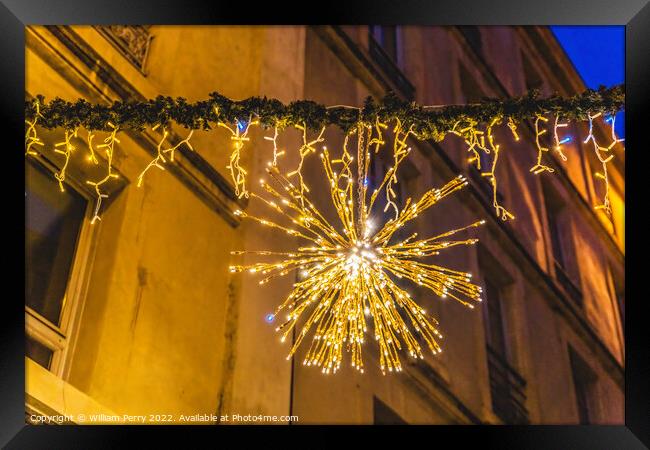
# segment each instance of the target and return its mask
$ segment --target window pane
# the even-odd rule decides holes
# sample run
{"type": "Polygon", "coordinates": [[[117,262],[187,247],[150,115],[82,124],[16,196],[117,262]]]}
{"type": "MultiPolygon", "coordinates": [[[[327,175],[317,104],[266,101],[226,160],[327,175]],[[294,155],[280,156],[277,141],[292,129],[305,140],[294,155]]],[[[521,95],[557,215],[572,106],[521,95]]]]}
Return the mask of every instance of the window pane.
{"type": "Polygon", "coordinates": [[[592,388],[597,378],[585,361],[570,347],[569,350],[570,362],[574,387],[579,421],[580,424],[588,424],[592,422],[592,413],[590,405],[591,404],[592,388]]]}
{"type": "Polygon", "coordinates": [[[53,354],[53,351],[41,343],[35,340],[28,336],[26,339],[26,355],[31,359],[40,365],[49,370],[53,354]]]}
{"type": "Polygon", "coordinates": [[[78,237],[86,207],[86,200],[71,188],[66,188],[65,192],[61,192],[53,174],[34,162],[28,161],[26,165],[26,227],[25,231],[26,249],[26,304],[54,324],[59,325],[61,309],[78,237]]]}
{"type": "Polygon", "coordinates": [[[485,295],[487,304],[488,320],[488,342],[493,350],[502,357],[506,358],[507,352],[503,318],[502,314],[500,293],[498,287],[486,279],[485,282],[485,295]]]}

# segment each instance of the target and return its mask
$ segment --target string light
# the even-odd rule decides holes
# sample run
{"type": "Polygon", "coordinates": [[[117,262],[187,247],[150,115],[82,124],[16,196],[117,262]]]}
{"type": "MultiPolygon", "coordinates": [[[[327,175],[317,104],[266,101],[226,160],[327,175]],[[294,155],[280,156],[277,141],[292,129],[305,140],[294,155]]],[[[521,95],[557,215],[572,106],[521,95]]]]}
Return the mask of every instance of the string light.
{"type": "Polygon", "coordinates": [[[552,173],[554,169],[546,165],[542,164],[542,158],[544,153],[549,151],[549,148],[543,146],[540,142],[540,137],[544,135],[548,131],[545,129],[540,129],[539,125],[539,121],[548,122],[548,119],[541,115],[537,114],[534,124],[535,128],[535,141],[538,152],[536,165],[531,168],[529,171],[537,175],[545,171],[552,173]]]}
{"type": "MultiPolygon", "coordinates": [[[[258,124],[258,121],[253,121],[251,115],[245,125],[238,121],[236,126],[232,127],[223,122],[219,121],[218,126],[227,129],[231,134],[231,140],[234,141],[234,149],[231,153],[229,164],[227,167],[231,173],[231,177],[235,186],[235,192],[238,198],[249,197],[249,193],[246,186],[246,179],[247,171],[240,165],[241,156],[241,152],[244,146],[244,143],[250,141],[248,134],[250,127],[258,124]]],[[[215,113],[218,117],[218,109],[215,107],[215,113]]]]}
{"type": "Polygon", "coordinates": [[[63,182],[64,183],[66,176],[66,172],[72,153],[76,148],[71,141],[72,137],[77,137],[78,128],[73,129],[66,129],[64,135],[64,141],[56,143],[54,146],[54,152],[60,154],[64,155],[65,159],[64,163],[61,169],[56,173],[54,175],[58,182],[61,193],[65,191],[63,182]]]}
{"type": "Polygon", "coordinates": [[[33,145],[43,146],[44,144],[42,140],[38,136],[36,128],[37,123],[39,118],[44,118],[40,111],[40,101],[36,98],[34,102],[35,108],[35,114],[33,120],[25,120],[27,127],[25,138],[25,155],[37,156],[39,153],[32,149],[33,145]]]}
{"type": "Polygon", "coordinates": [[[596,156],[601,164],[601,171],[595,173],[594,175],[603,182],[605,192],[601,204],[595,206],[595,209],[604,211],[607,215],[611,215],[611,208],[609,196],[609,179],[607,167],[608,163],[614,158],[615,155],[603,156],[612,150],[616,144],[625,140],[617,138],[615,131],[615,116],[608,117],[606,122],[610,122],[612,142],[606,147],[600,145],[597,141],[593,131],[593,119],[598,118],[602,113],[598,113],[594,115],[589,114],[588,118],[589,124],[589,133],[587,137],[584,141],[585,144],[591,141],[594,147],[594,152],[596,156]]]}
{"type": "MultiPolygon", "coordinates": [[[[230,272],[247,272],[263,275],[262,285],[277,277],[285,276],[295,270],[303,272],[302,280],[295,283],[291,292],[274,313],[274,318],[285,314],[285,321],[277,327],[284,341],[302,316],[306,318],[289,353],[290,358],[307,336],[311,334],[311,344],[302,364],[320,367],[325,374],[335,372],[340,368],[344,351],[350,352],[352,366],[363,372],[362,345],[368,336],[368,321],[373,322],[372,334],[379,347],[380,367],[383,373],[402,370],[399,352],[404,347],[412,357],[423,358],[420,337],[434,354],[440,352],[438,341],[441,337],[436,320],[430,317],[395,280],[406,279],[443,297],[451,297],[471,308],[480,300],[481,288],[471,283],[471,275],[429,263],[424,260],[454,246],[475,244],[477,239],[449,240],[452,235],[485,223],[481,221],[429,238],[417,240],[417,232],[402,240],[394,238],[398,230],[443,198],[463,188],[468,182],[461,175],[439,189],[430,189],[417,202],[409,198],[395,216],[375,229],[369,219],[373,201],[367,202],[367,184],[358,181],[367,179],[371,144],[377,149],[384,143],[380,133],[386,124],[376,124],[374,140],[370,132],[372,127],[360,125],[346,137],[340,159],[332,159],[326,148],[319,154],[330,190],[330,200],[340,222],[338,228],[329,222],[301,187],[295,184],[272,163],[266,168],[273,183],[261,182],[265,195],[250,194],[253,198],[261,202],[291,226],[281,225],[275,220],[237,211],[238,216],[278,230],[301,240],[303,245],[289,252],[251,251],[234,251],[234,255],[254,254],[258,256],[271,255],[282,258],[277,261],[230,266],[230,272]],[[347,148],[348,138],[353,134],[357,134],[357,188],[353,177],[352,156],[347,148]]],[[[394,151],[395,170],[401,160],[408,131],[402,131],[397,122],[394,151]]],[[[387,173],[381,185],[385,189],[396,170],[387,173]]],[[[376,198],[379,190],[371,195],[376,198]]]]}
{"type": "Polygon", "coordinates": [[[568,126],[568,123],[559,123],[559,115],[556,115],[554,125],[554,140],[555,144],[554,148],[555,150],[563,161],[567,161],[567,157],[565,155],[562,151],[561,147],[563,144],[571,141],[571,137],[566,137],[560,140],[558,134],[558,128],[564,128],[568,126]]]}
{"type": "MultiPolygon", "coordinates": [[[[516,217],[498,202],[498,183],[496,173],[496,169],[499,157],[500,145],[495,143],[495,139],[493,133],[493,127],[501,123],[503,117],[497,116],[490,122],[485,131],[480,130],[476,121],[468,121],[467,126],[458,130],[455,129],[461,122],[457,122],[449,133],[462,137],[468,147],[468,152],[472,152],[473,156],[468,159],[469,163],[474,165],[483,178],[488,176],[492,192],[492,201],[496,215],[504,221],[513,219],[516,217]],[[480,151],[487,155],[493,155],[491,165],[489,171],[481,172],[482,168],[482,160],[480,151]]],[[[509,118],[508,125],[515,139],[519,140],[516,124],[509,118]]]]}
{"type": "Polygon", "coordinates": [[[267,140],[271,141],[273,144],[273,157],[272,164],[273,166],[277,166],[277,161],[278,157],[284,155],[285,151],[284,150],[280,151],[278,149],[277,144],[278,132],[278,128],[276,125],[274,128],[274,134],[271,138],[271,136],[264,136],[264,139],[267,140]]]}
{"type": "MultiPolygon", "coordinates": [[[[112,171],[112,163],[115,143],[120,143],[119,139],[116,136],[119,128],[110,122],[107,125],[113,129],[108,136],[104,140],[104,144],[98,145],[96,149],[105,148],[107,159],[107,173],[104,178],[96,182],[90,181],[86,181],[87,184],[94,186],[97,197],[93,217],[91,220],[91,224],[95,224],[97,220],[101,220],[99,213],[101,207],[102,199],[108,198],[108,194],[102,192],[100,187],[112,179],[120,178],[118,174],[112,171]]],[[[88,132],[87,140],[90,153],[89,159],[98,165],[98,162],[92,145],[92,141],[94,136],[93,132],[88,132]]]]}
{"type": "Polygon", "coordinates": [[[500,118],[495,118],[488,127],[486,132],[488,145],[493,155],[492,164],[489,172],[482,173],[481,175],[485,177],[489,177],[492,188],[493,200],[493,206],[498,217],[505,221],[516,217],[511,213],[498,202],[498,188],[496,174],[496,168],[499,156],[500,146],[499,144],[495,144],[492,130],[493,126],[500,122],[500,118]]]}
{"type": "MultiPolygon", "coordinates": [[[[164,155],[169,153],[170,161],[174,161],[175,152],[180,146],[184,144],[191,150],[194,150],[190,143],[190,140],[193,134],[194,130],[190,130],[186,138],[181,141],[177,144],[169,148],[165,149],[162,148],[169,135],[169,132],[166,126],[163,126],[163,134],[157,145],[157,154],[144,169],[139,175],[137,179],[137,187],[141,187],[143,183],[144,177],[148,170],[154,167],[164,171],[165,167],[163,166],[167,161],[164,155]]],[[[156,125],[150,130],[155,131],[158,129],[159,125],[156,125]]]]}
{"type": "Polygon", "coordinates": [[[310,192],[304,181],[302,174],[302,170],[305,157],[311,153],[315,153],[316,151],[315,145],[324,141],[323,136],[326,127],[322,128],[317,138],[307,143],[307,128],[305,124],[295,126],[298,130],[302,131],[302,135],[303,143],[298,152],[300,159],[297,169],[287,174],[288,177],[298,176],[301,195],[310,192]]]}
{"type": "MultiPolygon", "coordinates": [[[[54,149],[65,156],[63,168],[55,174],[62,190],[68,163],[74,146],[67,147],[79,126],[92,130],[110,128],[106,123],[110,121],[121,130],[166,127],[169,120],[156,122],[150,117],[159,117],[162,113],[190,130],[187,138],[171,148],[161,149],[167,135],[159,142],[156,156],[138,177],[138,186],[142,185],[144,174],[153,167],[163,170],[167,154],[173,163],[176,148],[184,143],[192,150],[189,140],[194,129],[209,127],[209,122],[216,122],[218,126],[229,130],[234,145],[228,166],[237,198],[248,197],[247,171],[241,163],[241,152],[247,140],[250,127],[260,123],[275,124],[274,135],[263,138],[273,142],[273,166],[278,165],[278,157],[286,152],[277,148],[278,129],[292,125],[303,132],[303,144],[299,150],[300,160],[298,167],[290,175],[298,177],[300,190],[307,194],[309,188],[302,178],[302,165],[306,156],[317,151],[316,146],[324,141],[323,134],[327,125],[337,125],[355,135],[356,124],[362,124],[366,132],[382,120],[400,120],[398,138],[393,142],[401,151],[394,151],[394,172],[385,180],[386,210],[391,209],[397,214],[395,185],[397,160],[406,157],[410,149],[399,143],[399,135],[414,136],[419,140],[432,139],[440,142],[450,133],[463,138],[471,155],[469,162],[483,171],[481,154],[493,155],[490,171],[483,172],[482,176],[490,177],[495,213],[504,220],[515,218],[498,203],[496,168],[499,144],[491,145],[485,131],[479,125],[506,120],[515,141],[521,140],[516,128],[519,121],[534,117],[537,163],[529,170],[536,174],[554,169],[542,163],[543,153],[550,151],[539,140],[548,130],[540,128],[540,122],[548,122],[543,114],[555,113],[554,134],[554,149],[563,162],[567,159],[561,148],[571,137],[560,138],[557,130],[568,125],[559,121],[560,114],[564,119],[583,120],[585,114],[595,117],[605,112],[612,114],[624,106],[624,86],[616,86],[608,89],[589,90],[570,98],[555,97],[540,99],[531,94],[520,97],[469,105],[443,105],[419,106],[411,102],[405,102],[390,94],[377,103],[367,98],[363,108],[344,105],[325,106],[307,101],[298,101],[285,105],[275,99],[255,97],[237,102],[216,93],[211,94],[208,111],[205,102],[187,104],[185,100],[160,97],[148,102],[117,102],[108,107],[90,104],[82,100],[72,103],[56,98],[47,105],[41,95],[25,104],[25,156],[37,156],[36,146],[44,145],[37,132],[37,126],[50,129],[60,127],[66,128],[66,141],[54,149]],[[320,130],[317,139],[307,141],[307,129],[320,130]],[[242,121],[232,117],[235,110],[239,115],[249,114],[249,121],[242,121]],[[108,119],[102,126],[102,118],[108,119]]],[[[93,133],[88,134],[89,161],[98,164],[92,145],[93,133]]],[[[607,151],[593,139],[596,151],[602,165],[610,161],[601,154],[607,151]]],[[[608,175],[605,168],[595,176],[603,180],[608,193],[608,175]]],[[[609,211],[607,196],[597,208],[609,211]]],[[[622,142],[612,128],[612,143],[622,142]]],[[[368,179],[362,179],[358,183],[367,185],[368,179]]],[[[98,193],[98,204],[104,198],[98,193]]],[[[612,116],[606,122],[615,123],[612,116]]],[[[371,139],[378,139],[378,133],[371,139]]]]}

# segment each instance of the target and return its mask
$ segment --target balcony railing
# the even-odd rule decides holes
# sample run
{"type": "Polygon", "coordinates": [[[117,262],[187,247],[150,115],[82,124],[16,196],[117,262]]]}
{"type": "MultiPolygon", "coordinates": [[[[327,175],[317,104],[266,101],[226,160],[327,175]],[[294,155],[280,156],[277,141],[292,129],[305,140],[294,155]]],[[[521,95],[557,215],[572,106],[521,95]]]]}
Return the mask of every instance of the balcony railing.
{"type": "Polygon", "coordinates": [[[503,357],[488,346],[487,348],[489,377],[493,411],[500,418],[507,424],[525,424],[529,423],[528,416],[528,412],[525,406],[526,398],[525,391],[526,381],[516,370],[511,367],[503,357]]]}
{"type": "Polygon", "coordinates": [[[557,281],[565,292],[577,306],[582,306],[583,302],[583,295],[580,289],[572,279],[563,266],[558,261],[554,261],[555,273],[555,277],[557,281]]]}

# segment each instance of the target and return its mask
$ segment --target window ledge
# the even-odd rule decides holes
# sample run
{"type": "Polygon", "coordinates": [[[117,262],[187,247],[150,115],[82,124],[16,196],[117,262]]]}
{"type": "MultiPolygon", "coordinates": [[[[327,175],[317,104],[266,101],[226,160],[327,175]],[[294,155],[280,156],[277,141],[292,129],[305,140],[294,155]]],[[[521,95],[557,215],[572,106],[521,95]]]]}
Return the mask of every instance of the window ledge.
{"type": "MultiPolygon", "coordinates": [[[[78,424],[90,422],[92,416],[117,416],[114,412],[33,361],[25,357],[25,398],[26,408],[31,415],[54,416],[66,416],[64,423],[74,423],[78,424]],[[78,418],[82,416],[86,416],[82,421],[78,418]]],[[[110,421],[100,420],[92,420],[92,424],[116,423],[110,421]]]]}

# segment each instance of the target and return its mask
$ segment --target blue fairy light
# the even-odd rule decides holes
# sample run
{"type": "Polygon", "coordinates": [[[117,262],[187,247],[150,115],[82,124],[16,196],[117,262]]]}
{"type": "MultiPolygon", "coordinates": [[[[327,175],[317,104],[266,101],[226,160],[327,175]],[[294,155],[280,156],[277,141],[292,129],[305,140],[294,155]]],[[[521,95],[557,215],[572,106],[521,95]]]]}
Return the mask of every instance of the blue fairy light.
{"type": "Polygon", "coordinates": [[[572,137],[570,136],[568,136],[559,141],[560,144],[564,144],[572,141],[572,137]]]}
{"type": "Polygon", "coordinates": [[[265,321],[268,323],[272,323],[274,320],[274,314],[270,313],[269,313],[265,316],[265,321]]]}

